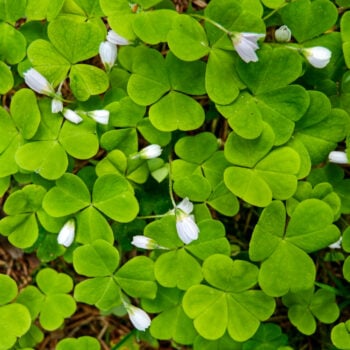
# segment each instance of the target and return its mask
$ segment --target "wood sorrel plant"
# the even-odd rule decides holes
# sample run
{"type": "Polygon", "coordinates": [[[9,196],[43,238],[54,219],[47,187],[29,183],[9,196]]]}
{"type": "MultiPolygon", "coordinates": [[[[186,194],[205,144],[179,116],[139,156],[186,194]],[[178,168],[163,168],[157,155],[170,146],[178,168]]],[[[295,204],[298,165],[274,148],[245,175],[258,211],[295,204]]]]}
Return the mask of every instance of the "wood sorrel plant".
{"type": "MultiPolygon", "coordinates": [[[[139,330],[136,339],[166,340],[195,349],[306,349],[308,343],[319,349],[350,349],[349,287],[350,277],[350,231],[347,219],[350,212],[350,187],[347,169],[350,122],[349,88],[350,47],[350,2],[346,0],[231,0],[189,1],[186,10],[179,12],[171,0],[140,0],[133,4],[125,0],[0,0],[0,133],[0,193],[3,205],[0,232],[15,247],[37,255],[41,265],[30,284],[19,287],[7,274],[0,274],[0,350],[35,348],[43,339],[43,331],[64,330],[66,320],[76,312],[78,302],[91,305],[105,315],[113,315],[139,330]]],[[[67,338],[57,343],[57,349],[100,349],[100,343],[92,337],[67,338]]]]}

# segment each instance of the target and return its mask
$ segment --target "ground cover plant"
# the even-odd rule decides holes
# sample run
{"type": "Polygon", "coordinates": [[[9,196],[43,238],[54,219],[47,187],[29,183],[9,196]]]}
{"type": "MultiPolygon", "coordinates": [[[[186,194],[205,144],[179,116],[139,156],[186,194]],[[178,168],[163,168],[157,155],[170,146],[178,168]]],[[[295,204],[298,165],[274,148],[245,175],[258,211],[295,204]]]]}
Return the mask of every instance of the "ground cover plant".
{"type": "Polygon", "coordinates": [[[0,223],[0,350],[15,349],[193,349],[197,350],[306,349],[350,349],[350,181],[349,177],[350,141],[350,19],[350,0],[196,0],[190,1],[142,0],[132,3],[127,0],[0,0],[0,192],[2,208],[0,223]]]}

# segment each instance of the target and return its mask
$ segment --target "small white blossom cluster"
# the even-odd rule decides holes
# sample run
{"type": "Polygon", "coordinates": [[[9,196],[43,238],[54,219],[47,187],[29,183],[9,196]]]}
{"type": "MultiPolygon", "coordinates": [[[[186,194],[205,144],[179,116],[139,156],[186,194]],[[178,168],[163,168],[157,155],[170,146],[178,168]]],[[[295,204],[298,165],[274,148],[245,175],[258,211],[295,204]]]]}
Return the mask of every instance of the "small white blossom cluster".
{"type": "MultiPolygon", "coordinates": [[[[62,112],[65,119],[75,124],[78,124],[84,120],[77,112],[72,110],[68,108],[64,108],[63,105],[61,90],[62,82],[59,87],[56,93],[53,87],[43,75],[34,68],[31,68],[23,74],[25,82],[30,88],[36,92],[47,96],[52,97],[51,105],[51,109],[52,113],[57,113],[62,112]]],[[[90,117],[98,123],[102,124],[107,125],[109,121],[109,116],[110,112],[107,110],[93,110],[95,111],[84,112],[80,112],[90,117]]]]}
{"type": "MultiPolygon", "coordinates": [[[[177,233],[179,237],[183,243],[188,244],[195,240],[197,240],[200,232],[198,227],[195,221],[194,215],[192,214],[193,208],[193,204],[188,198],[184,198],[179,204],[177,204],[175,209],[169,211],[169,215],[175,215],[176,219],[176,227],[177,233]]],[[[135,235],[131,243],[135,246],[139,248],[146,249],[169,249],[160,245],[153,239],[145,236],[135,235]]]]}
{"type": "Polygon", "coordinates": [[[107,72],[111,70],[114,65],[117,58],[117,55],[118,51],[117,46],[123,46],[128,45],[130,44],[129,40],[126,39],[121,36],[114,31],[113,30],[109,30],[105,41],[100,44],[99,50],[99,54],[102,62],[107,72]]]}
{"type": "MultiPolygon", "coordinates": [[[[242,60],[247,63],[252,62],[257,62],[259,59],[256,52],[259,48],[258,44],[258,40],[266,36],[264,34],[244,32],[239,33],[231,33],[231,39],[234,47],[236,51],[242,60]]],[[[329,49],[321,46],[314,47],[298,49],[312,66],[316,68],[321,69],[327,66],[331,59],[332,53],[329,49]]],[[[284,25],[279,28],[275,31],[275,35],[276,41],[281,42],[290,42],[292,33],[288,27],[284,25]]],[[[291,49],[297,49],[294,47],[288,47],[291,49]]]]}

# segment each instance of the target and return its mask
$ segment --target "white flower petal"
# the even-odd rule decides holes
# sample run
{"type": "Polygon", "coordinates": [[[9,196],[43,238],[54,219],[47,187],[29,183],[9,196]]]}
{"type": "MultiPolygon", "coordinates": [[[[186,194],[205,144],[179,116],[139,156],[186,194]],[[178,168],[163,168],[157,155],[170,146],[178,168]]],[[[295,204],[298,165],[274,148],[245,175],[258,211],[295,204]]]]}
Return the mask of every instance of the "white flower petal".
{"type": "Polygon", "coordinates": [[[139,154],[140,158],[143,159],[151,159],[156,158],[160,156],[162,152],[162,148],[158,145],[157,144],[153,144],[148,146],[147,146],[140,151],[139,154]]]}
{"type": "Polygon", "coordinates": [[[176,227],[179,238],[186,244],[190,243],[194,240],[198,239],[199,231],[199,229],[196,223],[193,215],[186,215],[188,214],[181,212],[183,211],[177,211],[176,216],[176,227]]]}
{"type": "Polygon", "coordinates": [[[58,235],[57,240],[58,244],[60,244],[66,247],[69,247],[73,242],[75,235],[75,223],[74,219],[69,219],[64,225],[61,229],[58,235]]]}
{"type": "Polygon", "coordinates": [[[155,240],[152,239],[148,237],[140,235],[136,235],[135,237],[134,235],[131,244],[132,244],[136,247],[144,249],[155,249],[159,246],[158,245],[155,240]]]}
{"type": "Polygon", "coordinates": [[[193,203],[186,197],[179,203],[178,203],[176,207],[179,209],[180,209],[187,214],[190,214],[193,210],[193,203]]]}
{"type": "Polygon", "coordinates": [[[243,61],[247,63],[252,62],[258,62],[258,57],[255,51],[259,48],[257,41],[261,38],[265,36],[264,34],[242,32],[242,33],[235,34],[232,40],[235,49],[243,61]]]}
{"type": "Polygon", "coordinates": [[[71,122],[75,124],[78,124],[83,120],[77,113],[70,109],[64,109],[63,115],[65,119],[66,119],[71,122]]]}
{"type": "Polygon", "coordinates": [[[95,110],[87,113],[87,115],[93,119],[98,123],[105,125],[106,125],[109,123],[109,119],[110,113],[108,110],[95,110]]]}
{"type": "Polygon", "coordinates": [[[113,44],[118,45],[128,45],[130,44],[129,40],[121,36],[114,31],[113,30],[109,30],[107,36],[107,41],[113,44]]]}
{"type": "Polygon", "coordinates": [[[332,249],[341,249],[342,247],[341,245],[342,241],[342,237],[340,237],[339,240],[329,245],[328,247],[332,249]]]}
{"type": "Polygon", "coordinates": [[[331,58],[332,54],[332,52],[328,49],[324,47],[318,46],[314,47],[308,48],[302,50],[302,52],[311,65],[316,68],[323,68],[327,66],[331,58]]]}
{"type": "Polygon", "coordinates": [[[331,152],[330,152],[328,157],[329,161],[330,162],[340,164],[348,164],[349,162],[348,158],[346,153],[341,151],[333,151],[331,152]]]}
{"type": "Polygon", "coordinates": [[[31,89],[38,93],[46,95],[51,96],[55,93],[54,89],[44,76],[35,69],[31,68],[28,70],[23,74],[25,82],[31,89]]]}
{"type": "Polygon", "coordinates": [[[51,102],[51,109],[52,113],[58,113],[63,111],[63,102],[60,100],[56,98],[53,98],[51,102]]]}
{"type": "Polygon", "coordinates": [[[105,41],[100,44],[99,49],[99,54],[102,62],[107,70],[109,70],[114,66],[117,56],[117,47],[116,45],[109,42],[110,41],[105,41]]]}
{"type": "Polygon", "coordinates": [[[125,306],[127,311],[131,322],[137,330],[144,331],[151,325],[151,320],[148,314],[143,310],[130,304],[126,305],[125,306]]]}

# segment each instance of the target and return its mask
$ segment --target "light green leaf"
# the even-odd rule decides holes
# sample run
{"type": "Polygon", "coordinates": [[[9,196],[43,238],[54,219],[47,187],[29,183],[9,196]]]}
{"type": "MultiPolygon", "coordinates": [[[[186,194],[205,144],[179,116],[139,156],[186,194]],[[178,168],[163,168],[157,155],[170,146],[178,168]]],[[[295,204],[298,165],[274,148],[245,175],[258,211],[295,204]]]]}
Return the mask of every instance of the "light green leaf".
{"type": "Polygon", "coordinates": [[[18,0],[18,1],[14,3],[13,1],[9,0],[1,0],[0,3],[0,19],[4,21],[10,22],[14,22],[21,18],[22,17],[24,17],[25,7],[26,9],[26,0],[18,0]]]}
{"type": "Polygon", "coordinates": [[[36,97],[33,91],[29,89],[20,89],[13,97],[11,103],[10,109],[12,117],[17,127],[25,139],[31,139],[35,134],[39,126],[41,118],[39,107],[38,108],[36,97]]]}
{"type": "Polygon", "coordinates": [[[156,278],[160,285],[169,288],[177,287],[182,290],[186,290],[191,286],[200,283],[203,277],[202,276],[201,268],[198,262],[189,254],[183,249],[170,251],[163,254],[156,260],[154,273],[156,278]]]}
{"type": "Polygon", "coordinates": [[[138,297],[154,299],[157,291],[157,285],[155,281],[154,274],[154,265],[153,260],[147,257],[143,256],[138,256],[131,259],[126,263],[118,269],[117,273],[115,274],[115,278],[120,287],[129,295],[133,297],[138,297]]]}
{"type": "Polygon", "coordinates": [[[157,44],[161,42],[166,42],[168,33],[172,26],[173,21],[178,15],[176,11],[169,10],[165,9],[160,9],[156,11],[143,11],[138,14],[132,24],[133,29],[136,35],[143,41],[149,44],[153,45],[157,44]]]}
{"type": "Polygon", "coordinates": [[[206,34],[202,26],[193,18],[187,15],[182,14],[173,21],[173,25],[171,29],[168,34],[167,41],[168,39],[168,44],[172,52],[179,58],[185,61],[195,61],[200,58],[207,55],[210,50],[206,34]]]}
{"type": "Polygon", "coordinates": [[[90,206],[85,209],[77,214],[76,218],[77,220],[77,224],[76,241],[83,244],[88,244],[98,239],[102,239],[112,244],[114,240],[114,236],[111,227],[107,221],[102,214],[93,207],[90,206]]]}
{"type": "Polygon", "coordinates": [[[19,63],[25,57],[26,47],[26,41],[24,36],[19,31],[9,24],[5,22],[0,22],[0,60],[12,65],[19,63]]]}
{"type": "Polygon", "coordinates": [[[18,292],[17,285],[15,281],[9,276],[8,275],[0,274],[0,281],[2,288],[0,291],[0,305],[3,305],[8,303],[16,297],[18,292]]]}
{"type": "Polygon", "coordinates": [[[43,203],[43,207],[46,212],[50,215],[54,217],[58,217],[65,216],[72,214],[84,208],[90,204],[90,194],[88,189],[85,184],[78,176],[69,173],[65,173],[61,178],[56,181],[56,186],[49,190],[44,198],[43,203]]]}
{"type": "Polygon", "coordinates": [[[0,350],[6,350],[12,348],[16,342],[18,337],[20,337],[26,333],[29,329],[31,324],[31,319],[30,314],[27,308],[23,305],[16,303],[6,305],[4,306],[0,306],[0,329],[1,345],[0,350]]]}
{"type": "Polygon", "coordinates": [[[66,338],[59,341],[57,345],[56,350],[76,350],[80,349],[91,350],[100,350],[101,348],[99,341],[95,338],[93,338],[89,336],[81,336],[83,337],[75,338],[66,338]]]}
{"type": "Polygon", "coordinates": [[[28,57],[35,69],[36,69],[47,78],[47,80],[55,86],[61,83],[67,76],[68,72],[71,67],[70,62],[58,52],[56,48],[48,41],[41,39],[39,39],[32,42],[28,48],[28,57]]]}
{"type": "Polygon", "coordinates": [[[153,319],[151,325],[150,332],[152,336],[158,339],[168,340],[172,339],[177,342],[181,344],[192,344],[195,337],[197,333],[194,328],[192,320],[186,315],[181,304],[174,307],[170,307],[160,314],[153,319]]]}
{"type": "Polygon", "coordinates": [[[56,141],[36,141],[27,143],[19,147],[15,155],[16,162],[22,169],[36,173],[49,180],[54,180],[60,178],[65,172],[68,165],[68,161],[66,153],[60,144],[56,141]]]}
{"type": "Polygon", "coordinates": [[[104,39],[105,33],[94,21],[85,21],[85,18],[81,17],[81,18],[70,16],[66,16],[64,17],[60,17],[50,22],[48,29],[48,35],[50,40],[57,50],[72,64],[86,60],[98,54],[99,46],[104,39]]]}
{"type": "Polygon", "coordinates": [[[14,79],[11,70],[4,62],[0,61],[0,94],[3,95],[10,91],[14,84],[14,79]]]}
{"type": "Polygon", "coordinates": [[[64,0],[28,0],[26,8],[26,17],[30,20],[43,20],[47,18],[49,21],[55,18],[58,14],[64,4],[64,0]]]}
{"type": "Polygon", "coordinates": [[[334,4],[326,0],[317,0],[315,1],[305,0],[295,2],[291,3],[281,9],[280,11],[283,23],[287,25],[291,30],[294,36],[300,43],[319,35],[331,28],[336,22],[338,15],[337,10],[334,4]]]}
{"type": "Polygon", "coordinates": [[[209,56],[205,76],[205,83],[207,92],[209,96],[215,103],[225,105],[232,103],[239,95],[239,89],[242,85],[236,71],[235,67],[236,61],[234,56],[229,52],[217,49],[213,49],[209,56]]]}
{"type": "Polygon", "coordinates": [[[237,67],[238,72],[242,80],[254,94],[260,94],[284,87],[293,82],[302,74],[302,58],[296,51],[284,48],[269,48],[265,47],[259,50],[259,61],[247,65],[244,61],[239,61],[237,67]]]}
{"type": "Polygon", "coordinates": [[[94,241],[90,244],[86,244],[75,249],[73,255],[73,262],[74,268],[77,273],[90,277],[99,277],[110,276],[115,271],[119,264],[119,254],[117,249],[113,245],[103,240],[99,239],[94,241]]]}
{"type": "Polygon", "coordinates": [[[98,178],[94,185],[93,192],[93,204],[95,207],[114,220],[125,223],[133,220],[136,216],[139,210],[138,202],[135,197],[131,186],[124,177],[116,174],[106,174],[98,178]]]}
{"type": "Polygon", "coordinates": [[[164,97],[156,103],[152,105],[149,111],[149,117],[152,124],[158,129],[162,131],[173,131],[178,129],[185,131],[197,129],[203,124],[205,117],[204,110],[200,104],[190,97],[181,93],[175,91],[171,91],[164,97]]]}
{"type": "Polygon", "coordinates": [[[78,159],[88,159],[94,157],[98,151],[99,145],[98,138],[96,134],[96,123],[92,120],[86,118],[81,124],[77,125],[66,121],[63,125],[60,132],[58,140],[68,154],[78,159]]]}
{"type": "Polygon", "coordinates": [[[90,305],[95,305],[101,310],[109,310],[114,307],[121,305],[121,292],[119,287],[115,281],[113,277],[95,277],[97,278],[88,279],[81,282],[76,285],[74,292],[74,298],[79,302],[83,302],[90,305]]]}
{"type": "Polygon", "coordinates": [[[36,277],[36,281],[40,289],[47,295],[59,293],[66,293],[70,292],[73,288],[73,282],[72,278],[68,275],[64,273],[59,273],[51,268],[45,268],[40,270],[36,277]]]}
{"type": "Polygon", "coordinates": [[[94,66],[85,64],[77,64],[72,66],[69,75],[70,82],[70,86],[76,98],[81,101],[86,101],[92,95],[97,95],[102,93],[106,91],[108,87],[109,83],[108,77],[106,73],[102,70],[94,66]]]}

